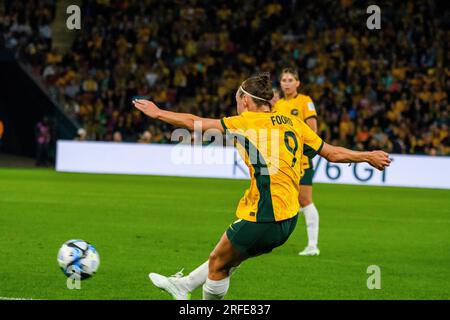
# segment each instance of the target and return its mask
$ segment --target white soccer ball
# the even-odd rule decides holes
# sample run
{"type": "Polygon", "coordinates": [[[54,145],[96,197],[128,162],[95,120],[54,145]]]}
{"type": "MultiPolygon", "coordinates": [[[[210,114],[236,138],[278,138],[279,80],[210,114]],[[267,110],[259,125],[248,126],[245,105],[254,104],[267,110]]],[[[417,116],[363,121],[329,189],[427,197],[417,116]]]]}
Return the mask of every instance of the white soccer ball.
{"type": "Polygon", "coordinates": [[[83,240],[69,240],[62,245],[58,253],[57,261],[63,272],[66,276],[81,280],[86,279],[94,275],[98,269],[100,262],[100,258],[98,253],[94,246],[83,240]]]}

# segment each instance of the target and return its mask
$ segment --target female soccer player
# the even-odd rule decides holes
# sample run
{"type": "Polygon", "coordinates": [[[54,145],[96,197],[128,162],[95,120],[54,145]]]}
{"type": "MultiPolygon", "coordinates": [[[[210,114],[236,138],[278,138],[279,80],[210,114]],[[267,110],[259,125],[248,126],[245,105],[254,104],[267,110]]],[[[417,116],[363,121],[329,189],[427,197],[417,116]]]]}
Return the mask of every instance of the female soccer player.
{"type": "Polygon", "coordinates": [[[203,285],[203,299],[208,300],[223,299],[228,290],[232,271],[246,259],[270,252],[286,242],[296,225],[299,207],[298,197],[302,155],[307,146],[332,162],[367,162],[381,171],[391,162],[384,151],[358,152],[326,144],[303,122],[283,114],[271,111],[270,101],[273,96],[269,74],[264,74],[251,77],[244,81],[236,92],[237,116],[214,119],[201,118],[190,114],[176,113],[160,109],[152,102],[144,100],[134,100],[134,106],[150,117],[161,120],[170,124],[194,130],[194,123],[199,122],[204,130],[214,129],[231,134],[238,140],[237,148],[248,166],[251,178],[250,187],[239,202],[236,213],[238,220],[231,224],[211,253],[208,260],[184,278],[181,273],[168,277],[150,272],[149,277],[154,285],[168,292],[176,299],[189,299],[192,291],[203,285]],[[260,139],[257,134],[268,131],[272,139],[260,139]],[[271,145],[265,143],[275,143],[275,153],[271,145]],[[268,150],[273,150],[269,155],[268,150]]]}
{"type": "MultiPolygon", "coordinates": [[[[281,71],[280,82],[283,93],[283,98],[279,99],[273,106],[273,110],[288,114],[305,122],[313,131],[317,133],[317,114],[312,99],[308,96],[298,93],[300,82],[298,74],[294,69],[286,68],[281,71]]],[[[306,148],[304,151],[305,156],[302,160],[302,176],[300,182],[299,200],[301,209],[300,210],[304,215],[307,228],[308,244],[298,255],[309,256],[319,255],[320,251],[318,247],[319,215],[312,198],[312,183],[314,172],[312,159],[316,154],[313,152],[309,152],[306,148]]]]}

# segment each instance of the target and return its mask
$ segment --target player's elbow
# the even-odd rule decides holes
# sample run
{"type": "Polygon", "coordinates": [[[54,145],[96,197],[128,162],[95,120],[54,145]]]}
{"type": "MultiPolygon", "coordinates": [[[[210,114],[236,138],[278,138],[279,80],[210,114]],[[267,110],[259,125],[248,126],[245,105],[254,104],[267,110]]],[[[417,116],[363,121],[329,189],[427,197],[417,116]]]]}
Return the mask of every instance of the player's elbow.
{"type": "Polygon", "coordinates": [[[339,162],[340,158],[339,149],[331,145],[325,143],[320,153],[320,155],[326,159],[330,162],[339,162]]]}
{"type": "Polygon", "coordinates": [[[196,122],[194,118],[195,117],[189,117],[189,118],[185,120],[184,127],[190,131],[194,131],[195,127],[195,122],[196,122]]]}

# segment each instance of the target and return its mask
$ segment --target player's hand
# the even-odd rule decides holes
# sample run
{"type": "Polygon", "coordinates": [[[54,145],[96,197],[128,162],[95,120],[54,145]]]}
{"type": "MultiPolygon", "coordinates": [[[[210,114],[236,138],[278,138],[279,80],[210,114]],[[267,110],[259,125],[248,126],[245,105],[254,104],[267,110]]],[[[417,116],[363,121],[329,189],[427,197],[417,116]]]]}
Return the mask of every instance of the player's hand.
{"type": "Polygon", "coordinates": [[[161,109],[152,102],[147,100],[138,99],[134,99],[136,100],[133,100],[133,105],[138,109],[142,111],[143,113],[152,118],[157,118],[161,110],[161,109]]]}
{"type": "Polygon", "coordinates": [[[373,151],[369,152],[368,156],[369,156],[367,162],[372,166],[379,170],[383,170],[390,165],[391,161],[390,157],[389,159],[389,154],[383,151],[379,150],[375,151],[373,151]]]}

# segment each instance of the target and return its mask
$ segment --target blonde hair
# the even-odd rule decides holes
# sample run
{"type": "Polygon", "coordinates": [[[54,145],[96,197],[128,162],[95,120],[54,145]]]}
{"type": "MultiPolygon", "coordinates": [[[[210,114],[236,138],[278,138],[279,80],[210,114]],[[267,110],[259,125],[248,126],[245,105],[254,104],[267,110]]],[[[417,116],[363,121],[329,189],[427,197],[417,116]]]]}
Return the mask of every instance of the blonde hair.
{"type": "Polygon", "coordinates": [[[288,67],[283,69],[280,76],[280,81],[284,73],[285,74],[291,74],[298,82],[299,80],[299,75],[297,70],[293,68],[288,67]]]}

